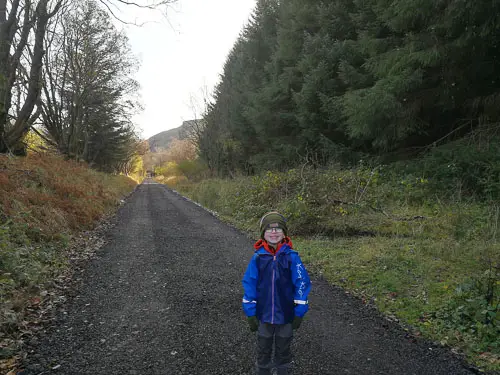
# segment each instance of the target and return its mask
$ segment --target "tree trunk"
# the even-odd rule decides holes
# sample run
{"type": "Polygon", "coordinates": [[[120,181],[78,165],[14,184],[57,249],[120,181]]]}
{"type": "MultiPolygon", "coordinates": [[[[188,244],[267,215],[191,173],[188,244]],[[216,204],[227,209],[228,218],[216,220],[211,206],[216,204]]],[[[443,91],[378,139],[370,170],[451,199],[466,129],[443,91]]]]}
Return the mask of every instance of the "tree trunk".
{"type": "Polygon", "coordinates": [[[30,72],[29,77],[28,90],[26,98],[14,125],[6,134],[6,142],[9,147],[17,144],[23,137],[29,129],[30,126],[28,122],[35,105],[41,89],[41,74],[44,51],[43,44],[46,28],[49,18],[47,10],[47,4],[48,0],[41,0],[38,4],[36,11],[36,17],[37,17],[35,33],[35,41],[30,72]]]}
{"type": "MultiPolygon", "coordinates": [[[[19,0],[14,0],[11,9],[8,20],[0,25],[0,68],[5,67],[6,76],[0,69],[0,153],[5,153],[16,147],[31,127],[29,120],[41,91],[41,73],[43,64],[44,46],[44,39],[49,19],[58,11],[62,4],[62,0],[57,2],[52,12],[48,12],[48,0],[39,0],[34,16],[36,20],[35,37],[26,99],[12,128],[6,130],[13,86],[15,82],[15,71],[18,65],[22,50],[24,50],[32,21],[29,15],[28,8],[25,9],[25,14],[20,41],[12,58],[10,54],[10,48],[14,35],[13,31],[17,26],[19,0]]],[[[27,1],[25,5],[29,6],[31,1],[27,1]]]]}
{"type": "Polygon", "coordinates": [[[0,143],[2,140],[2,135],[4,134],[5,124],[7,119],[5,107],[6,107],[6,83],[8,75],[8,60],[10,43],[8,43],[8,29],[9,27],[7,23],[7,0],[0,0],[0,143]]]}
{"type": "Polygon", "coordinates": [[[9,77],[11,76],[12,66],[10,56],[10,50],[11,48],[15,30],[17,26],[17,16],[19,5],[19,0],[13,0],[11,7],[9,17],[7,17],[7,0],[0,0],[0,152],[6,152],[8,149],[5,139],[5,132],[8,119],[8,112],[10,107],[12,87],[9,87],[9,77]]]}
{"type": "Polygon", "coordinates": [[[0,25],[2,25],[6,20],[7,4],[7,0],[0,0],[0,25]]]}

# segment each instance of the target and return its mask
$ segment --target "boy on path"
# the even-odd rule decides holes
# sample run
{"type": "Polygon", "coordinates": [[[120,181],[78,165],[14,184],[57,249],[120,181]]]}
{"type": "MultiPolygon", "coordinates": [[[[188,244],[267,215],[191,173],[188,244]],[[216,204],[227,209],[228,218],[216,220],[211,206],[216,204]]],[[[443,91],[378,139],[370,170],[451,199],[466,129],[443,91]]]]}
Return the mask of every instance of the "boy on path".
{"type": "Polygon", "coordinates": [[[279,212],[273,211],[264,215],[260,221],[260,229],[261,239],[254,244],[255,251],[242,280],[244,291],[242,305],[252,332],[258,331],[257,338],[257,375],[270,375],[273,368],[277,369],[277,375],[291,374],[292,357],[291,346],[293,335],[293,329],[298,329],[304,316],[308,310],[308,295],[311,289],[311,283],[307,272],[297,252],[293,250],[291,240],[287,235],[286,219],[279,212]],[[274,364],[271,358],[274,346],[274,364]]]}

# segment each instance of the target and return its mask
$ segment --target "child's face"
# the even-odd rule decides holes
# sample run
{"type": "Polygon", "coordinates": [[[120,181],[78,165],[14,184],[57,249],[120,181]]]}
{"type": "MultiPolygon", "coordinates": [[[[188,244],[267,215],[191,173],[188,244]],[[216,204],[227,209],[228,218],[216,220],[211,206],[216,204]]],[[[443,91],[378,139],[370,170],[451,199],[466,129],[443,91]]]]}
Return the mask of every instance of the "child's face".
{"type": "Polygon", "coordinates": [[[279,227],[279,224],[275,223],[274,224],[270,224],[268,228],[265,230],[264,234],[264,238],[268,243],[275,244],[279,243],[284,237],[284,233],[282,228],[279,227]]]}

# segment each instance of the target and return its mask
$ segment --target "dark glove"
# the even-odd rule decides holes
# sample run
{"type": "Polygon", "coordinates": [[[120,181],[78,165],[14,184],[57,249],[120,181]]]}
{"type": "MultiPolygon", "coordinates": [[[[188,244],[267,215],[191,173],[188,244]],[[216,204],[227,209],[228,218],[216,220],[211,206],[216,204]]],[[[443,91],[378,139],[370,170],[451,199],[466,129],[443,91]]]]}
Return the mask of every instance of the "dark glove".
{"type": "Polygon", "coordinates": [[[302,322],[303,318],[301,317],[295,316],[292,322],[292,328],[295,330],[299,328],[302,322]]]}
{"type": "Polygon", "coordinates": [[[258,324],[259,326],[258,320],[256,316],[250,316],[252,317],[248,317],[247,319],[249,326],[251,332],[256,332],[258,329],[258,324]]]}

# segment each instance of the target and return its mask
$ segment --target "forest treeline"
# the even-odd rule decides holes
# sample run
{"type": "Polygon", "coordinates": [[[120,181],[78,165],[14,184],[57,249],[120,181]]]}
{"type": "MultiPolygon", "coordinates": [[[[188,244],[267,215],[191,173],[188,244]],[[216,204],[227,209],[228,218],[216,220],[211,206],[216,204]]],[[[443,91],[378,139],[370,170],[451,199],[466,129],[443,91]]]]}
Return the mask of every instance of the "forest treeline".
{"type": "Polygon", "coordinates": [[[52,151],[74,160],[83,161],[92,167],[107,172],[128,174],[141,160],[140,155],[145,153],[147,149],[132,122],[132,116],[141,109],[138,93],[139,85],[133,76],[139,67],[139,62],[132,52],[123,25],[129,20],[121,18],[120,6],[150,10],[162,8],[176,0],[139,1],[133,3],[116,0],[0,0],[0,153],[26,155],[28,148],[45,151],[52,151]]]}
{"type": "Polygon", "coordinates": [[[258,0],[253,15],[230,52],[204,117],[206,126],[197,134],[200,153],[212,171],[221,176],[256,173],[268,169],[281,169],[301,163],[320,165],[332,162],[352,163],[364,158],[391,161],[420,155],[431,148],[461,139],[490,140],[496,135],[500,113],[500,2],[496,1],[432,0],[258,0]]]}

